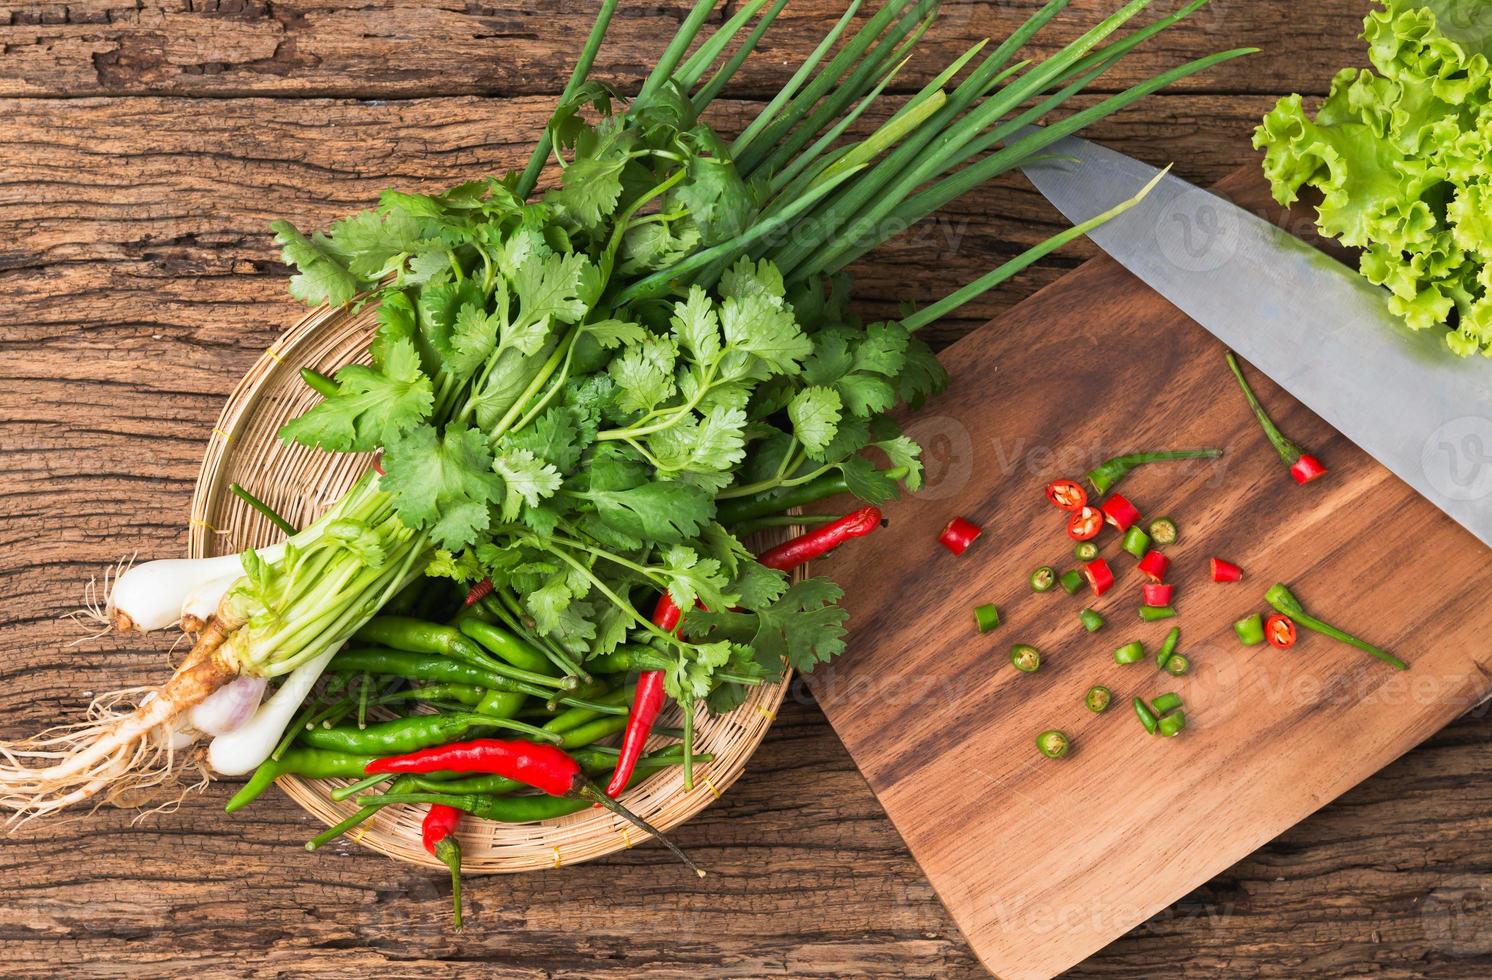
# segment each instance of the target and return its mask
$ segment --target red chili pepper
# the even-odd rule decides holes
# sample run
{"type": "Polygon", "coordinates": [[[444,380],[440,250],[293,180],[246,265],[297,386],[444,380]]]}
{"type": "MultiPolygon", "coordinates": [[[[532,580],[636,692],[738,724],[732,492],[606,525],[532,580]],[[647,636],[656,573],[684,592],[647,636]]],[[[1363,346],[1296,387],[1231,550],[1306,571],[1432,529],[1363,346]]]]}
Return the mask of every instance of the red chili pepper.
{"type": "Polygon", "coordinates": [[[386,475],[384,470],[381,465],[382,452],[381,450],[375,454],[371,463],[371,468],[381,477],[386,475]]]}
{"type": "Polygon", "coordinates": [[[1147,583],[1142,586],[1144,602],[1145,606],[1160,607],[1166,607],[1172,604],[1175,588],[1173,584],[1147,583]]]}
{"type": "Polygon", "coordinates": [[[946,548],[955,555],[961,555],[982,533],[983,529],[962,517],[955,517],[944,529],[939,536],[938,540],[946,548]]]}
{"type": "Polygon", "coordinates": [[[1303,485],[1326,474],[1328,470],[1317,458],[1309,454],[1303,453],[1290,467],[1290,473],[1297,483],[1303,485]]]}
{"type": "Polygon", "coordinates": [[[1297,631],[1295,623],[1288,617],[1282,614],[1275,614],[1267,618],[1264,625],[1266,638],[1271,645],[1279,649],[1289,649],[1295,645],[1297,638],[1297,631]]]}
{"type": "Polygon", "coordinates": [[[1214,557],[1210,562],[1212,580],[1217,583],[1230,583],[1240,581],[1244,575],[1242,569],[1237,565],[1222,559],[1214,557]]]}
{"type": "MultiPolygon", "coordinates": [[[[758,562],[770,568],[786,571],[798,567],[808,561],[822,556],[850,539],[870,534],[882,524],[882,513],[877,507],[867,506],[773,548],[759,556],[758,562]]],[[[976,528],[974,534],[976,538],[980,530],[976,528]]]]}
{"type": "Polygon", "coordinates": [[[1096,597],[1101,596],[1114,584],[1114,577],[1111,569],[1106,560],[1101,557],[1084,565],[1083,573],[1096,597]]]}
{"type": "Polygon", "coordinates": [[[1063,510],[1072,511],[1078,510],[1087,503],[1087,497],[1086,490],[1077,482],[1066,479],[1062,479],[1053,482],[1046,487],[1046,497],[1053,505],[1063,510]]]}
{"type": "Polygon", "coordinates": [[[462,815],[462,811],[446,805],[437,804],[431,806],[422,822],[422,837],[425,849],[444,863],[450,869],[454,910],[453,917],[454,928],[458,930],[462,928],[462,909],[460,876],[461,858],[461,849],[453,833],[462,815]]]}
{"type": "Polygon", "coordinates": [[[1140,572],[1155,583],[1163,582],[1170,565],[1169,559],[1161,553],[1153,549],[1146,552],[1137,567],[1140,572]]]}
{"type": "Polygon", "coordinates": [[[1099,510],[1090,506],[1083,506],[1070,517],[1068,523],[1068,534],[1072,539],[1080,541],[1090,540],[1097,537],[1102,528],[1104,521],[1103,513],[1099,510]]]}
{"type": "Polygon", "coordinates": [[[490,578],[485,578],[473,586],[465,598],[463,605],[470,607],[493,593],[494,585],[490,578]]]}
{"type": "Polygon", "coordinates": [[[1139,520],[1141,515],[1137,508],[1122,495],[1116,493],[1109,496],[1101,506],[1107,522],[1115,527],[1122,533],[1139,520]]]}
{"type": "MultiPolygon", "coordinates": [[[[617,797],[630,781],[654,724],[666,700],[663,670],[641,671],[631,705],[617,764],[604,792],[610,797],[617,797]]],[[[653,624],[667,632],[674,632],[681,619],[681,611],[666,591],[657,600],[652,618],[653,624]]]]}
{"type": "Polygon", "coordinates": [[[481,773],[502,776],[536,788],[551,796],[588,800],[601,804],[657,838],[702,878],[705,874],[679,849],[655,828],[607,795],[585,776],[579,763],[555,745],[513,740],[477,739],[371,761],[365,768],[366,774],[397,773],[426,774],[436,772],[481,773]]]}
{"type": "Polygon", "coordinates": [[[1249,405],[1266,436],[1298,484],[1305,484],[1327,473],[1327,469],[1313,456],[1303,451],[1300,446],[1284,436],[1265,411],[1247,382],[1235,355],[1231,351],[1226,354],[1227,361],[1240,386],[1249,405]]]}

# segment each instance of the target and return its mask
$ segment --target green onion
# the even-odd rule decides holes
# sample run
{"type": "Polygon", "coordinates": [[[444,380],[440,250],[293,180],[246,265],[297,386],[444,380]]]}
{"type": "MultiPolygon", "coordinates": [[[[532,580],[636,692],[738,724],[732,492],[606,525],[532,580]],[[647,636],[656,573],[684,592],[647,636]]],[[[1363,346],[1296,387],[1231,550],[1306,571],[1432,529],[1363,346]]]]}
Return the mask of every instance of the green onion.
{"type": "Polygon", "coordinates": [[[1145,654],[1143,643],[1139,641],[1133,641],[1122,646],[1115,650],[1114,655],[1115,661],[1120,664],[1133,664],[1144,658],[1145,654]]]}
{"type": "Polygon", "coordinates": [[[1000,619],[998,608],[993,604],[984,604],[975,608],[974,615],[978,630],[981,634],[989,632],[999,625],[1000,619]]]}
{"type": "Polygon", "coordinates": [[[1079,617],[1085,629],[1090,633],[1096,632],[1104,626],[1105,622],[1104,618],[1098,613],[1090,608],[1085,608],[1080,612],[1079,617]]]}

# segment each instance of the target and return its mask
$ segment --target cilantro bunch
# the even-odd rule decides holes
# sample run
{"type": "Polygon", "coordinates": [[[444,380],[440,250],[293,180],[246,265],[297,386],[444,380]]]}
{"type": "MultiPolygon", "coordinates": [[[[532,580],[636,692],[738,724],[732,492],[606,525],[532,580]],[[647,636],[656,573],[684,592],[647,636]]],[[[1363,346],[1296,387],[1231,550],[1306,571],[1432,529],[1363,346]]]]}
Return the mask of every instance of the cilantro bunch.
{"type": "Polygon", "coordinates": [[[844,490],[877,505],[921,485],[920,451],[890,414],[941,391],[947,375],[913,330],[1000,282],[1069,235],[1032,250],[941,302],[897,322],[862,323],[851,313],[848,265],[875,244],[983,180],[1017,166],[1055,140],[1167,83],[1239,52],[1203,58],[1103,100],[1032,135],[1015,135],[1097,80],[1134,47],[1206,2],[1118,36],[1151,0],[1133,0],[1048,59],[1018,60],[1022,45],[1067,4],[1052,0],[993,51],[974,45],[858,142],[843,135],[891,82],[936,14],[935,0],[889,0],[855,29],[856,1],[775,99],[730,140],[703,119],[708,107],[787,3],[752,0],[696,46],[713,3],[700,0],[634,98],[585,77],[617,3],[607,0],[571,80],[526,170],[426,195],[386,191],[378,206],[309,235],[275,222],[296,297],[310,304],[377,304],[379,324],[368,364],[342,368],[325,400],[283,428],[283,438],[337,452],[383,451],[381,493],[429,552],[428,573],[471,583],[488,577],[517,626],[576,668],[627,643],[647,643],[668,658],[667,691],[686,706],[735,707],[748,685],[812,667],[842,650],[845,618],[838,586],[822,578],[794,584],[754,561],[728,512],[779,515],[793,502],[844,490]],[[682,636],[654,628],[645,612],[663,590],[688,614],[682,636]],[[545,162],[558,168],[554,187],[533,194],[545,162]]]}

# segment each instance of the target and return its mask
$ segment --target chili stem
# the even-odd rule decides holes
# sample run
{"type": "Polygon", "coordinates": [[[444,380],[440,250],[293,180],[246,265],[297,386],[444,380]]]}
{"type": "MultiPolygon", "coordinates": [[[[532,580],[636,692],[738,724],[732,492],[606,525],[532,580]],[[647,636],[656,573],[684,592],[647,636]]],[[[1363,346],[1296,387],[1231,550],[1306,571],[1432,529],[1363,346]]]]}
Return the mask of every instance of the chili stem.
{"type": "Polygon", "coordinates": [[[1228,351],[1225,356],[1231,370],[1237,380],[1250,407],[1268,439],[1286,465],[1292,465],[1302,456],[1302,450],[1298,445],[1283,435],[1264,409],[1246,380],[1236,357],[1232,351],[1228,351]]]}

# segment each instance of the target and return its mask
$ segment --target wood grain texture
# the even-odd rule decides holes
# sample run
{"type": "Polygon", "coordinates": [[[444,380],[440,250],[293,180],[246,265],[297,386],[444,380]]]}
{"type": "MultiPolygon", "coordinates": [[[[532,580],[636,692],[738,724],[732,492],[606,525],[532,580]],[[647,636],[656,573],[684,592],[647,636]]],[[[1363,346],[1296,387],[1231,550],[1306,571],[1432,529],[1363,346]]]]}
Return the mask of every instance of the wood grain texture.
{"type": "MultiPolygon", "coordinates": [[[[557,93],[599,5],[598,0],[372,0],[356,3],[334,0],[72,0],[0,5],[0,96],[159,95],[234,97],[259,95],[405,98],[474,93],[509,96],[557,93]]],[[[1187,90],[1268,93],[1290,88],[1323,92],[1330,75],[1311,70],[1316,64],[1346,65],[1358,58],[1357,30],[1363,12],[1343,1],[1321,4],[1303,25],[1291,0],[1221,0],[1140,50],[1103,80],[1104,89],[1122,87],[1186,58],[1233,46],[1256,45],[1265,50],[1247,66],[1185,82],[1187,90]]],[[[978,39],[1005,36],[1041,5],[1035,0],[951,0],[898,86],[915,87],[978,39]]],[[[732,85],[732,94],[768,98],[844,8],[838,0],[795,0],[732,85]]],[[[634,88],[693,4],[687,0],[623,4],[613,22],[596,76],[634,88]]],[[[1066,13],[1033,43],[1033,52],[1050,53],[1116,8],[1109,0],[1074,0],[1066,13]]]]}
{"type": "MultiPolygon", "coordinates": [[[[160,678],[169,644],[111,639],[69,649],[76,632],[55,619],[118,556],[182,554],[193,478],[223,397],[265,346],[298,316],[264,225],[273,216],[320,224],[367,202],[386,184],[430,189],[521,161],[548,99],[472,97],[557,92],[569,67],[566,47],[492,31],[483,19],[524,17],[536,36],[576,36],[594,5],[371,3],[303,4],[14,3],[0,6],[0,93],[0,130],[0,665],[0,736],[13,737],[79,712],[87,692],[160,678]]],[[[809,694],[798,688],[743,780],[679,836],[714,872],[707,887],[681,882],[649,847],[555,875],[469,882],[473,926],[458,937],[444,930],[450,899],[444,881],[348,846],[307,856],[298,845],[316,829],[308,816],[274,792],[233,819],[221,815],[222,787],[134,828],[119,812],[0,843],[0,947],[6,976],[194,975],[605,977],[975,977],[985,975],[809,694]]],[[[1479,710],[1084,962],[1073,976],[1150,978],[1161,968],[1184,976],[1492,976],[1490,716],[1479,710]]],[[[1279,93],[1322,90],[1336,68],[1362,60],[1354,35],[1366,1],[1214,0],[1215,23],[1156,54],[1155,64],[1236,43],[1264,43],[1266,52],[1173,96],[1153,98],[1093,134],[1146,160],[1177,160],[1183,176],[1208,184],[1252,158],[1245,133],[1279,93]]],[[[1058,227],[1053,213],[1015,180],[971,196],[951,213],[962,234],[896,243],[859,271],[865,310],[874,317],[962,282],[1058,227]]],[[[1092,250],[1068,248],[935,330],[947,343],[1078,265],[1092,250]]],[[[683,4],[651,5],[618,26],[635,53],[613,43],[608,77],[635,80],[647,51],[678,21],[683,4]]],[[[1028,0],[955,6],[978,16],[933,37],[943,52],[1032,8],[1028,0]]],[[[734,92],[749,101],[780,82],[793,39],[734,92]]],[[[818,0],[793,0],[809,21],[827,7],[818,0]]],[[[1075,0],[1073,10],[1092,13],[1109,2],[1075,0]]]]}
{"type": "MultiPolygon", "coordinates": [[[[831,561],[852,617],[847,653],[807,679],[827,715],[982,962],[1006,980],[1036,980],[1066,970],[1411,749],[1492,692],[1492,655],[1480,641],[1492,628],[1492,611],[1481,601],[1492,580],[1484,546],[1389,472],[1261,377],[1256,388],[1283,429],[1331,463],[1330,482],[1299,489],[1290,480],[1231,381],[1219,342],[1107,257],[1096,259],[944,351],[952,385],[907,424],[931,455],[927,491],[897,507],[891,528],[831,561]],[[1170,514],[1183,533],[1167,553],[1181,618],[1148,624],[1138,620],[1141,577],[1113,531],[1099,539],[1119,583],[1103,596],[1032,593],[1025,578],[1037,565],[1074,566],[1062,517],[1040,494],[1048,480],[1084,473],[1107,458],[1148,447],[1223,447],[1223,459],[1143,467],[1117,488],[1147,515],[1170,514]],[[1290,653],[1238,644],[1230,624],[1266,606],[1262,593],[1275,581],[1291,583],[1309,609],[1399,652],[1414,668],[1400,673],[1356,650],[1310,634],[1290,653]],[[1147,738],[1130,705],[1166,691],[1184,697],[1188,727],[1178,739],[1147,738]],[[1175,679],[1146,661],[1115,664],[1113,650],[1137,638],[1153,653],[1178,625],[1193,670],[1175,679]],[[940,551],[936,537],[952,513],[984,526],[984,537],[959,559],[940,551]],[[1060,763],[1040,756],[1033,740],[1050,727],[1068,732],[1074,748],[1060,763]],[[978,636],[967,611],[983,601],[1003,608],[999,632],[978,636]],[[1209,581],[1211,556],[1224,556],[1246,569],[1243,583],[1222,587],[1209,581]],[[1005,654],[1018,641],[1044,651],[1039,673],[1014,671],[1005,654]],[[1092,683],[1114,691],[1113,709],[1095,716],[1081,702],[1092,683]],[[1109,620],[1100,633],[1088,634],[1076,619],[1086,605],[1109,620]]],[[[1274,215],[1262,174],[1250,166],[1219,187],[1247,208],[1274,215]]]]}

